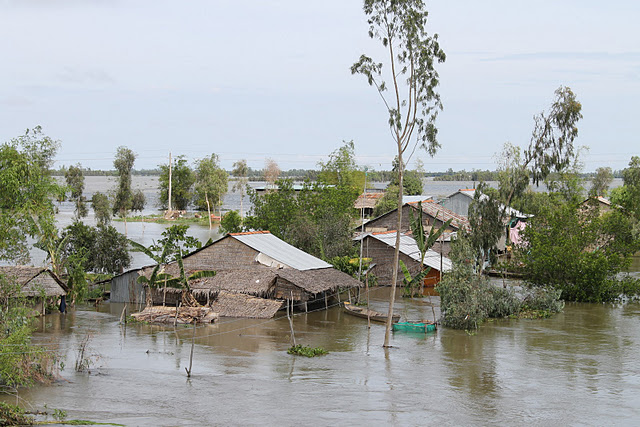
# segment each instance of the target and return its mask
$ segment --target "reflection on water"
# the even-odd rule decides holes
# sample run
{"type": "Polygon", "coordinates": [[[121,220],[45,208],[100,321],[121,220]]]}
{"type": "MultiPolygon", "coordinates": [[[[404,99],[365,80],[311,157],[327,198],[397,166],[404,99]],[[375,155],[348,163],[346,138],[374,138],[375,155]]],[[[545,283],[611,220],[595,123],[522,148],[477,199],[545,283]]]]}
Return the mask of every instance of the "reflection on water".
{"type": "MultiPolygon", "coordinates": [[[[51,314],[42,321],[35,340],[57,346],[66,358],[62,379],[53,385],[22,391],[21,397],[25,403],[41,410],[44,406],[67,410],[69,417],[122,423],[127,425],[296,424],[304,420],[319,424],[374,424],[413,425],[436,424],[459,425],[518,424],[627,424],[640,415],[640,367],[636,356],[640,344],[639,305],[568,304],[564,313],[545,320],[503,320],[487,323],[475,334],[443,328],[429,335],[393,333],[391,349],[383,350],[384,325],[374,323],[368,330],[366,320],[344,314],[339,307],[310,313],[296,313],[293,323],[297,343],[326,348],[330,354],[312,359],[290,356],[285,352],[291,344],[289,324],[285,316],[271,320],[225,319],[217,324],[197,327],[191,380],[186,378],[193,330],[190,326],[118,325],[123,305],[106,303],[96,310],[88,306],[65,315],[51,314]],[[91,375],[72,372],[78,342],[88,333],[92,333],[91,348],[100,357],[91,375]]],[[[422,301],[398,298],[398,311],[410,318],[431,317],[431,308],[422,301]]],[[[383,310],[388,289],[376,289],[372,296],[372,306],[383,310]]]]}

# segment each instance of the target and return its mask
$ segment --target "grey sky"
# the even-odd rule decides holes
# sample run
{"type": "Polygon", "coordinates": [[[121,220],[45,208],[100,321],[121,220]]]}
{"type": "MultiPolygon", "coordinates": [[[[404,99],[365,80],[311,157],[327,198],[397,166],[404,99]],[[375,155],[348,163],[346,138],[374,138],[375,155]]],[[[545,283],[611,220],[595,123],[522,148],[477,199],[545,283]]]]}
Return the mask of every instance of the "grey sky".
{"type": "MultiPolygon", "coordinates": [[[[314,167],[345,140],[354,140],[359,163],[375,169],[389,169],[394,152],[380,98],[361,76],[351,76],[349,66],[363,53],[380,56],[380,48],[367,38],[367,26],[360,1],[328,0],[323,2],[283,1],[43,0],[0,0],[0,141],[5,141],[40,123],[48,135],[61,141],[57,165],[79,163],[92,169],[111,168],[116,147],[126,145],[138,154],[137,168],[152,168],[167,161],[168,152],[194,160],[218,152],[225,168],[244,157],[252,168],[263,168],[265,156],[275,159],[283,169],[314,167]]],[[[571,86],[584,107],[578,144],[591,147],[583,158],[586,171],[601,166],[623,169],[632,155],[639,155],[640,107],[640,3],[633,1],[453,1],[429,1],[431,32],[437,32],[448,59],[439,68],[444,109],[438,120],[440,150],[434,159],[421,154],[426,170],[495,169],[495,155],[506,141],[525,147],[533,126],[532,116],[549,107],[557,86],[571,86]]]]}

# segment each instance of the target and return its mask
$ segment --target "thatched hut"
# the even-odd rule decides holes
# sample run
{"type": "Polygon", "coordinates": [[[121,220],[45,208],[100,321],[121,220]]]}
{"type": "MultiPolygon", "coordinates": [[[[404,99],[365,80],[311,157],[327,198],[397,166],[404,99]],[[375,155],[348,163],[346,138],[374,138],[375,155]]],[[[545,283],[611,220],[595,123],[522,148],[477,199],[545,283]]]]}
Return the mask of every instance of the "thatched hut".
{"type": "Polygon", "coordinates": [[[0,275],[4,276],[9,281],[20,285],[20,291],[22,295],[32,301],[33,308],[41,314],[45,314],[46,305],[56,303],[58,299],[64,298],[66,296],[68,289],[65,283],[60,280],[52,271],[44,267],[22,266],[0,266],[0,275]]]}
{"type": "MultiPolygon", "coordinates": [[[[361,287],[362,283],[350,276],[335,269],[329,264],[290,245],[268,232],[232,233],[211,244],[182,257],[186,275],[203,270],[213,270],[218,273],[213,277],[202,278],[189,283],[193,294],[200,303],[213,303],[220,290],[274,300],[291,300],[303,308],[315,301],[324,301],[335,294],[340,290],[361,287]]],[[[140,275],[151,276],[154,266],[149,266],[141,269],[130,271],[112,279],[111,298],[112,302],[144,302],[144,288],[136,281],[140,275]]],[[[154,303],[174,304],[178,295],[176,290],[166,289],[161,286],[152,293],[154,303]]],[[[180,273],[176,262],[163,267],[163,272],[175,277],[180,273]]]]}

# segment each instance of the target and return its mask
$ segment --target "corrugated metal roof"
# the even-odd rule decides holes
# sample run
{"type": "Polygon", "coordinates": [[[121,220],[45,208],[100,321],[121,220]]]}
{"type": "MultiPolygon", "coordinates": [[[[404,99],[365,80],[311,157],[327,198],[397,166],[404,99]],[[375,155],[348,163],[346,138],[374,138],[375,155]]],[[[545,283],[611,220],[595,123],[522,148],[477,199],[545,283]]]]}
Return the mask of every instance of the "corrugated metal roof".
{"type": "Polygon", "coordinates": [[[434,196],[428,195],[407,196],[403,195],[403,204],[410,203],[425,202],[428,200],[432,200],[434,196]]]}
{"type": "Polygon", "coordinates": [[[268,232],[251,232],[247,233],[232,233],[229,236],[243,243],[257,251],[289,267],[301,270],[307,270],[332,267],[331,265],[287,243],[268,232]]]}
{"type": "MultiPolygon", "coordinates": [[[[401,234],[400,245],[400,252],[419,262],[420,262],[420,252],[414,238],[405,234],[401,234]]],[[[376,233],[368,233],[364,236],[369,236],[378,240],[386,244],[391,247],[395,248],[396,238],[396,231],[388,231],[390,232],[376,233]]],[[[439,271],[441,263],[441,255],[433,250],[428,250],[425,256],[424,264],[439,271]]],[[[452,263],[450,259],[442,255],[442,264],[443,272],[449,272],[452,268],[452,263]]]]}

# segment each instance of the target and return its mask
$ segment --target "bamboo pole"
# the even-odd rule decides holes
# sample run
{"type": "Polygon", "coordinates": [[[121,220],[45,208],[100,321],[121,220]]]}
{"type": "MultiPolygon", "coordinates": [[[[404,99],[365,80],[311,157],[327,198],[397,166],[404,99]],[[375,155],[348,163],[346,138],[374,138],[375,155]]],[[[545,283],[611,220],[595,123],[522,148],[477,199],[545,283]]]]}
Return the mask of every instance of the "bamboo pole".
{"type": "Polygon", "coordinates": [[[187,377],[190,378],[191,374],[192,367],[193,355],[195,343],[196,333],[197,319],[194,319],[193,322],[194,326],[193,330],[192,343],[190,354],[189,366],[188,370],[186,367],[185,369],[187,373],[187,377]]]}
{"type": "Polygon", "coordinates": [[[292,291],[291,294],[291,299],[287,301],[287,316],[289,321],[290,327],[291,336],[292,344],[295,348],[296,344],[296,343],[294,331],[292,317],[291,315],[292,313],[293,311],[293,302],[292,291]],[[291,314],[290,313],[289,303],[290,304],[291,303],[291,314]]]}

